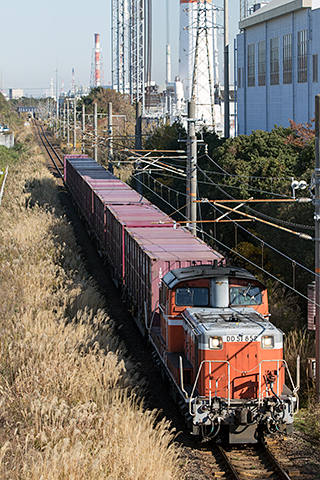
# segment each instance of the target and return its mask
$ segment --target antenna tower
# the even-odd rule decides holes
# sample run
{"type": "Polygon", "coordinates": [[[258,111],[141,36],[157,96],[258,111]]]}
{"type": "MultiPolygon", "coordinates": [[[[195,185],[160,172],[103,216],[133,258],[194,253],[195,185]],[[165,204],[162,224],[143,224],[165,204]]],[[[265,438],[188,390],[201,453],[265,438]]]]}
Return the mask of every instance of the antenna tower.
{"type": "Polygon", "coordinates": [[[170,41],[170,33],[169,12],[169,0],[166,0],[166,84],[170,83],[171,81],[171,60],[170,41]]]}
{"type": "Polygon", "coordinates": [[[122,93],[127,92],[126,85],[128,84],[130,88],[130,94],[131,102],[141,102],[142,106],[142,111],[144,114],[145,102],[145,77],[149,83],[151,76],[151,0],[112,0],[112,88],[122,93]],[[147,51],[147,57],[145,62],[145,46],[148,42],[149,47],[147,51]],[[145,65],[147,62],[147,70],[145,73],[145,65]],[[126,82],[127,73],[129,77],[126,82]],[[147,17],[144,15],[147,11],[147,17]]]}
{"type": "Polygon", "coordinates": [[[209,121],[209,126],[214,126],[215,122],[214,107],[213,82],[213,71],[211,61],[214,57],[213,55],[212,16],[212,5],[211,0],[197,0],[196,36],[194,52],[194,59],[192,84],[191,99],[195,101],[197,110],[197,115],[202,117],[204,121],[209,121]],[[211,12],[211,21],[209,18],[209,9],[211,12]]]}
{"type": "Polygon", "coordinates": [[[127,32],[128,28],[128,0],[112,0],[112,88],[121,93],[125,93],[126,83],[126,40],[128,36],[127,32]]]}
{"type": "Polygon", "coordinates": [[[131,8],[130,15],[130,88],[131,102],[141,102],[142,106],[142,114],[144,113],[145,99],[145,92],[144,88],[145,82],[145,57],[145,33],[144,0],[130,0],[130,6],[131,8]]]}

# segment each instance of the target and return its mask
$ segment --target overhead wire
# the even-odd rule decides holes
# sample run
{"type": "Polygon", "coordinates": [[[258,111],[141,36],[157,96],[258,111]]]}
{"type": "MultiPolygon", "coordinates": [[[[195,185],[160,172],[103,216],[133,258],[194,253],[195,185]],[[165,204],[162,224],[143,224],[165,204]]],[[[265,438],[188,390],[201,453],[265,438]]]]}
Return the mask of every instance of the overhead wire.
{"type": "MultiPolygon", "coordinates": [[[[274,217],[258,211],[248,206],[249,211],[253,212],[255,215],[260,216],[268,220],[272,220],[281,224],[284,225],[292,226],[305,229],[314,230],[314,226],[313,226],[298,224],[284,220],[280,219],[274,217]]],[[[226,196],[231,199],[235,200],[235,198],[227,192],[224,190],[215,182],[198,166],[197,165],[198,170],[207,178],[209,182],[217,188],[226,196]]]]}
{"type": "MultiPolygon", "coordinates": [[[[292,262],[295,262],[295,264],[313,275],[314,275],[320,278],[320,275],[317,274],[313,271],[312,271],[307,267],[303,265],[298,262],[277,249],[268,243],[258,237],[244,227],[235,220],[230,218],[232,222],[254,238],[260,243],[263,242],[266,246],[274,251],[281,256],[292,262]]],[[[222,214],[223,212],[213,204],[209,203],[209,205],[213,208],[215,208],[218,212],[222,214]]],[[[227,218],[229,218],[228,215],[227,218]]]]}
{"type": "MultiPolygon", "coordinates": [[[[229,217],[229,215],[226,215],[228,219],[232,221],[235,224],[260,243],[262,242],[269,248],[274,251],[281,256],[282,256],[291,262],[295,262],[296,265],[310,273],[320,278],[320,275],[317,274],[309,269],[308,268],[279,250],[263,240],[258,237],[241,225],[235,220],[229,217]]],[[[215,205],[208,202],[208,203],[211,207],[216,209],[219,213],[223,213],[221,209],[217,208],[215,205]]],[[[173,208],[175,208],[174,207],[157,194],[158,197],[160,198],[173,208]]],[[[176,192],[178,191],[174,190],[169,187],[165,185],[166,188],[174,191],[176,192]]],[[[177,192],[179,193],[181,194],[181,192],[177,192]]],[[[162,182],[157,182],[160,183],[162,182]]]]}
{"type": "MultiPolygon", "coordinates": [[[[297,290],[293,287],[288,284],[263,268],[233,249],[214,237],[204,230],[196,227],[197,231],[203,235],[204,235],[220,245],[225,249],[233,253],[238,256],[243,260],[247,262],[251,265],[255,267],[276,281],[280,283],[298,295],[316,305],[318,305],[317,303],[311,300],[305,295],[297,290]]],[[[174,210],[174,206],[168,202],[163,198],[155,192],[147,185],[143,182],[137,179],[139,183],[148,189],[169,206],[174,210]]],[[[313,275],[320,278],[320,275],[319,275],[305,267],[289,257],[285,256],[282,252],[278,252],[289,260],[294,261],[297,265],[306,270],[313,275]]],[[[261,242],[261,239],[253,235],[255,238],[261,242]]],[[[188,220],[186,216],[180,212],[183,217],[188,220]]],[[[238,224],[233,220],[234,223],[238,226],[242,226],[238,224]]],[[[263,242],[266,246],[270,246],[265,242],[263,242]]],[[[217,210],[222,213],[218,208],[217,210]]]]}

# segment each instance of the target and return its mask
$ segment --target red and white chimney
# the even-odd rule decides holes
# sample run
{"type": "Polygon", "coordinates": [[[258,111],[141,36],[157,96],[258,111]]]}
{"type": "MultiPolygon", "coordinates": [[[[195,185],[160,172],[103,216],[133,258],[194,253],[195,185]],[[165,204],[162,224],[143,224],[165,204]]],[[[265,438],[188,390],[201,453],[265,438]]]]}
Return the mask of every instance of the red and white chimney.
{"type": "Polygon", "coordinates": [[[95,40],[95,46],[94,55],[95,61],[94,80],[94,86],[97,87],[101,85],[100,69],[101,61],[100,54],[101,56],[100,43],[100,34],[96,33],[94,36],[95,40]]]}

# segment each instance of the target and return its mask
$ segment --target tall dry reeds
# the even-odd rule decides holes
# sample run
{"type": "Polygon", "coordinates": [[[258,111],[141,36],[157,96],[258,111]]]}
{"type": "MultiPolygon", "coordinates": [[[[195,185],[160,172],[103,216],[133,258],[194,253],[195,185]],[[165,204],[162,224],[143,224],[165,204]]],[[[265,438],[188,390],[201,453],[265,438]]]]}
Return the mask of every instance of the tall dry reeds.
{"type": "Polygon", "coordinates": [[[137,396],[139,381],[135,369],[120,350],[119,342],[114,333],[113,323],[104,310],[104,303],[91,280],[86,277],[71,228],[63,216],[58,203],[55,183],[44,167],[39,156],[27,159],[25,155],[20,164],[12,167],[0,212],[0,463],[0,478],[13,480],[66,479],[123,479],[160,480],[181,478],[177,464],[178,450],[172,441],[174,434],[167,421],[156,423],[156,412],[146,411],[137,396]]]}
{"type": "Polygon", "coordinates": [[[313,397],[314,393],[314,383],[308,376],[308,358],[315,358],[315,341],[314,334],[305,329],[300,330],[298,329],[294,329],[287,334],[285,340],[284,356],[289,368],[289,369],[295,380],[297,369],[297,358],[300,357],[300,390],[299,395],[305,405],[307,400],[313,397]]]}

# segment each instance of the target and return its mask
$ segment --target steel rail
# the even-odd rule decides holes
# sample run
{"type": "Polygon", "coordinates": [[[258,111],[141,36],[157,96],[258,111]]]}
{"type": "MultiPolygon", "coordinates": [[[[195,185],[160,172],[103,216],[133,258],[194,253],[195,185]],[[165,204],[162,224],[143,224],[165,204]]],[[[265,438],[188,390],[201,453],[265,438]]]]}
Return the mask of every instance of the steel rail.
{"type": "MultiPolygon", "coordinates": [[[[274,469],[274,473],[278,475],[281,480],[291,480],[291,478],[284,470],[266,445],[262,445],[260,451],[265,454],[268,460],[272,465],[274,469]]],[[[242,476],[237,472],[231,461],[223,448],[219,444],[215,444],[215,445],[223,459],[227,468],[235,480],[241,480],[242,476]]]]}
{"type": "Polygon", "coordinates": [[[235,469],[227,455],[222,447],[218,444],[216,444],[216,446],[224,461],[229,471],[232,475],[235,480],[241,480],[241,478],[235,469]]]}
{"type": "Polygon", "coordinates": [[[266,454],[268,458],[275,468],[276,469],[278,474],[280,475],[281,479],[287,480],[291,480],[291,478],[284,470],[273,455],[270,451],[268,447],[265,445],[263,445],[263,450],[266,454]]]}
{"type": "Polygon", "coordinates": [[[63,161],[58,154],[54,147],[48,139],[47,135],[46,134],[42,125],[41,126],[40,124],[43,135],[52,151],[59,161],[61,163],[62,167],[64,166],[64,162],[63,161]]]}
{"type": "MultiPolygon", "coordinates": [[[[47,143],[54,152],[55,154],[59,159],[62,165],[62,162],[60,158],[56,152],[47,138],[44,132],[41,135],[41,132],[38,124],[36,123],[37,128],[39,136],[41,140],[43,145],[47,152],[50,158],[54,164],[57,170],[59,175],[64,182],[64,178],[63,174],[58,166],[49,149],[44,140],[45,137],[47,143]]],[[[42,132],[43,131],[43,127],[40,128],[42,128],[42,132]]]]}

